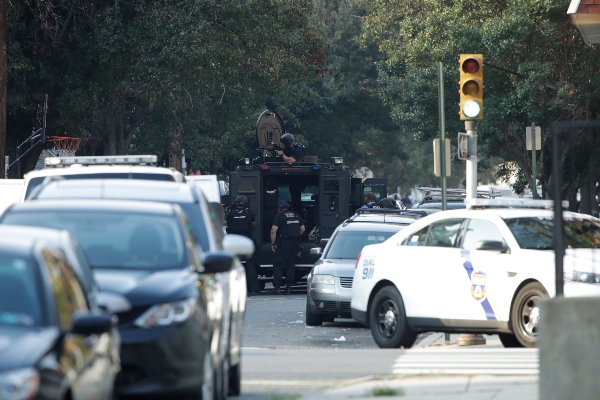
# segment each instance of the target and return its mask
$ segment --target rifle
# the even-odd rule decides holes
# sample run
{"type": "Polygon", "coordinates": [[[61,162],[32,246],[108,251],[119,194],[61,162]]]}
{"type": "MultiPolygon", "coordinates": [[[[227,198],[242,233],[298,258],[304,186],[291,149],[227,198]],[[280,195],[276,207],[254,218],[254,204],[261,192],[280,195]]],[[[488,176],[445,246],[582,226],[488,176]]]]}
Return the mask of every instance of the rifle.
{"type": "Polygon", "coordinates": [[[266,151],[270,152],[271,156],[273,157],[277,157],[276,151],[281,151],[284,149],[283,148],[276,144],[272,143],[271,142],[269,147],[258,147],[256,150],[260,152],[264,155],[265,150],[266,151]]]}

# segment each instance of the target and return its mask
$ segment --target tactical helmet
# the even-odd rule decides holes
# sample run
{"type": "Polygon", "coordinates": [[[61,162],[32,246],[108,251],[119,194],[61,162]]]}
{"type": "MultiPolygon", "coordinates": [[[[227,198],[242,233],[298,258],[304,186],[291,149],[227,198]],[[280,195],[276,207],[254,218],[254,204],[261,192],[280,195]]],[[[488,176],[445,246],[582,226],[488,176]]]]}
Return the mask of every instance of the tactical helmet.
{"type": "Polygon", "coordinates": [[[280,141],[285,145],[288,146],[294,142],[294,138],[292,134],[288,133],[285,134],[280,137],[280,141]]]}
{"type": "Polygon", "coordinates": [[[240,196],[237,196],[234,203],[236,204],[243,203],[245,205],[249,204],[248,203],[248,199],[247,197],[243,195],[238,195],[240,196]]]}
{"type": "Polygon", "coordinates": [[[289,204],[285,201],[283,200],[279,200],[277,204],[278,208],[283,209],[289,208],[289,204]]]}
{"type": "Polygon", "coordinates": [[[383,198],[378,202],[378,206],[382,208],[393,208],[394,206],[393,202],[391,199],[387,198],[383,198]]]}

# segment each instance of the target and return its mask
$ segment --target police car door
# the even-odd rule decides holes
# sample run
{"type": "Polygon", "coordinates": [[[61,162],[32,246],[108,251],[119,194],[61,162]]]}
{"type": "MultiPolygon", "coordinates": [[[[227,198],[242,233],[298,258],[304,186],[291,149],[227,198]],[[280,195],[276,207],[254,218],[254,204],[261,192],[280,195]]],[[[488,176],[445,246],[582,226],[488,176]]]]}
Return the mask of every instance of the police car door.
{"type": "Polygon", "coordinates": [[[487,321],[508,321],[509,317],[513,290],[510,289],[512,280],[517,281],[516,274],[510,272],[518,267],[513,264],[516,260],[512,258],[505,238],[496,224],[489,220],[472,218],[468,220],[460,243],[465,263],[465,269],[469,273],[470,285],[469,296],[461,296],[460,316],[464,319],[487,321]],[[497,246],[503,247],[494,249],[494,241],[497,246]]]}
{"type": "Polygon", "coordinates": [[[400,252],[397,256],[410,258],[410,271],[405,271],[409,276],[404,283],[399,279],[399,288],[407,305],[407,311],[410,316],[421,318],[431,318],[435,320],[451,318],[456,315],[454,311],[458,304],[455,293],[458,286],[466,284],[463,282],[465,273],[462,266],[460,249],[454,246],[463,221],[463,218],[453,218],[434,222],[407,238],[403,243],[405,250],[400,252]]]}

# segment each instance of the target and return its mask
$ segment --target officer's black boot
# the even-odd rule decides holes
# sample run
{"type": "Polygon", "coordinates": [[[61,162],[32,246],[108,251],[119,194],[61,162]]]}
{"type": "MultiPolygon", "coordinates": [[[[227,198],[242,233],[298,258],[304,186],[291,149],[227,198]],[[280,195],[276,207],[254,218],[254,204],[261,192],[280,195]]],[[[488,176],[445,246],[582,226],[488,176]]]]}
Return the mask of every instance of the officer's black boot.
{"type": "Polygon", "coordinates": [[[291,295],[291,286],[292,285],[288,284],[287,283],[286,288],[285,294],[287,295],[291,295]]]}

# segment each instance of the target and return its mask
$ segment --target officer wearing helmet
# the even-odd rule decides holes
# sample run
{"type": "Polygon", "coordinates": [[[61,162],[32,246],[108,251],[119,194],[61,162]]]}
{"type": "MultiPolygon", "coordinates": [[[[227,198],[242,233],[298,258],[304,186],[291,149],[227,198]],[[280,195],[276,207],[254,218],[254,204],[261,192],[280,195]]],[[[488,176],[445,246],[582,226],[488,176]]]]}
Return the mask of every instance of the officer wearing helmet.
{"type": "MultiPolygon", "coordinates": [[[[252,229],[256,225],[254,213],[248,208],[248,197],[241,195],[236,198],[232,208],[226,215],[227,233],[230,234],[239,234],[251,238],[252,234],[252,229]]],[[[246,278],[248,286],[248,295],[256,295],[260,294],[260,290],[254,255],[253,255],[243,263],[246,271],[246,278]]]]}
{"type": "Polygon", "coordinates": [[[294,142],[294,138],[292,134],[288,133],[281,136],[280,140],[284,147],[281,151],[277,151],[276,154],[278,157],[282,157],[284,162],[300,162],[304,159],[306,151],[303,145],[294,142]]]}
{"type": "Polygon", "coordinates": [[[301,235],[304,233],[305,229],[302,219],[297,213],[289,210],[289,204],[281,199],[278,203],[278,213],[274,219],[270,234],[272,252],[274,252],[273,265],[273,283],[274,289],[269,293],[274,294],[281,294],[281,287],[284,270],[285,268],[286,286],[286,294],[291,294],[291,287],[295,280],[295,263],[301,235]]]}
{"type": "Polygon", "coordinates": [[[382,198],[377,204],[379,208],[385,208],[389,209],[391,208],[395,208],[394,203],[390,198],[382,198]]]}

